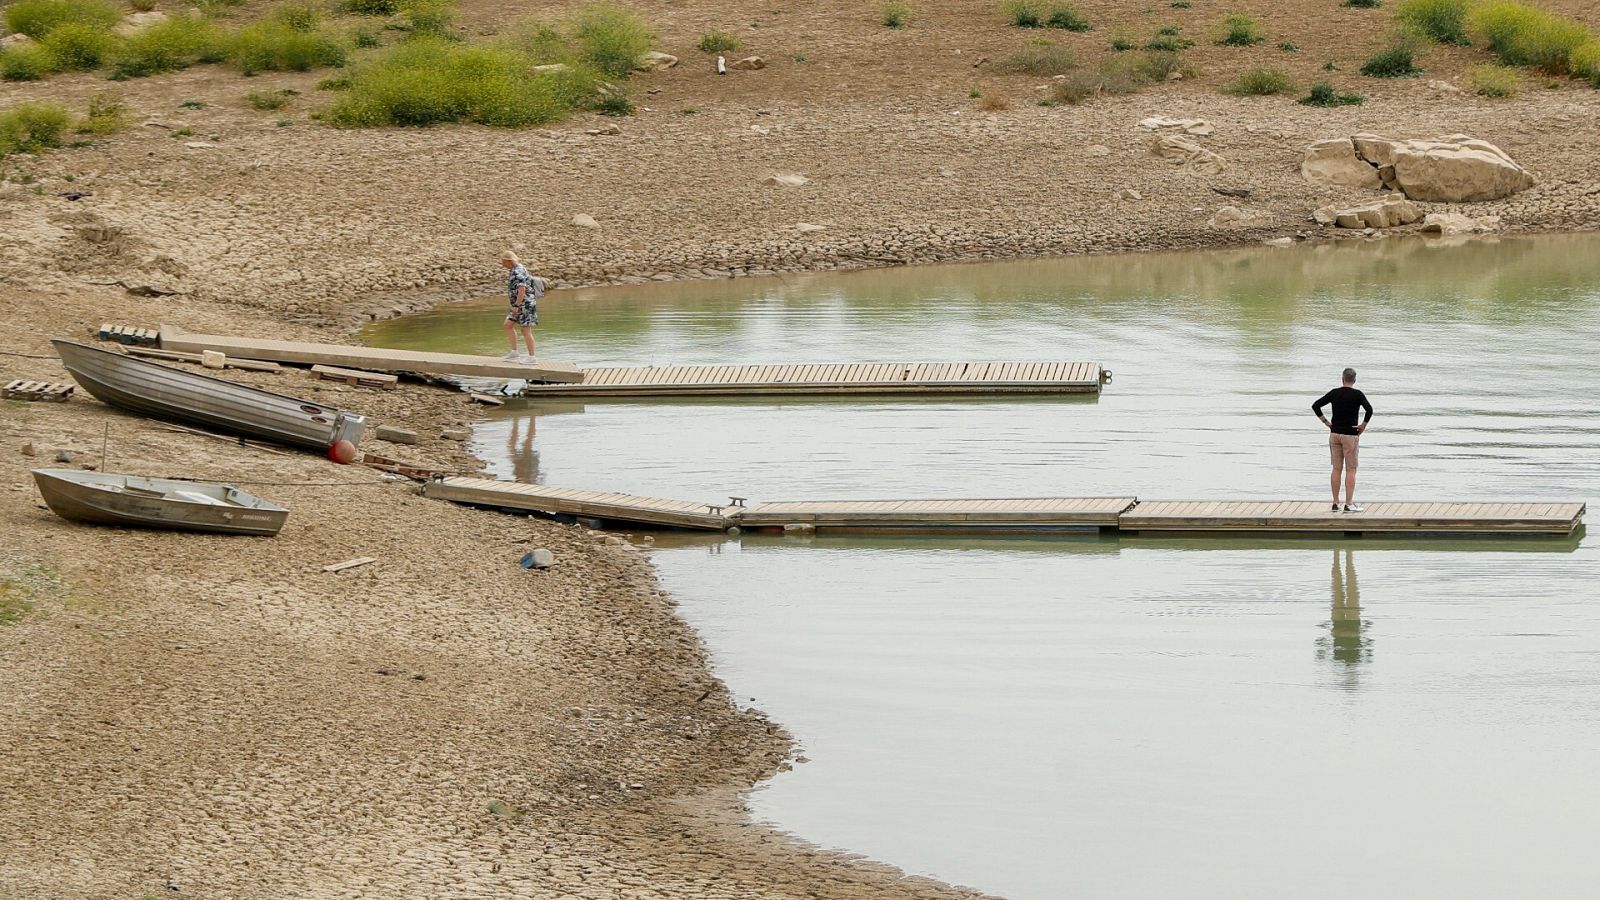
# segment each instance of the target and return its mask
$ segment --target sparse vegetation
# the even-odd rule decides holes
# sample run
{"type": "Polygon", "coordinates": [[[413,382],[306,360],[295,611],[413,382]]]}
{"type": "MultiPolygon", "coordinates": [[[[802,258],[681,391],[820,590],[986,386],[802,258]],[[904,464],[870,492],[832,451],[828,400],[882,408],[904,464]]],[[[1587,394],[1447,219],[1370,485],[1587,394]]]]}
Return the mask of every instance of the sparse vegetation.
{"type": "Polygon", "coordinates": [[[1073,7],[1067,5],[1057,4],[1051,8],[1045,22],[1047,27],[1062,29],[1074,32],[1087,32],[1093,29],[1090,23],[1079,15],[1073,7]]]}
{"type": "Polygon", "coordinates": [[[117,38],[110,32],[95,25],[82,22],[67,22],[56,27],[47,34],[41,43],[53,58],[56,69],[60,71],[90,71],[98,68],[112,57],[117,47],[117,38]]]}
{"type": "Polygon", "coordinates": [[[1289,42],[1282,42],[1277,45],[1277,49],[1283,52],[1290,52],[1288,53],[1298,52],[1299,48],[1296,44],[1289,42]]]}
{"type": "Polygon", "coordinates": [[[1182,72],[1185,68],[1176,53],[1147,53],[1134,56],[1128,55],[1115,57],[1105,60],[1093,70],[1073,72],[1053,86],[1051,96],[1052,102],[1074,105],[1102,96],[1134,93],[1147,85],[1165,80],[1174,72],[1182,72]]]}
{"type": "Polygon", "coordinates": [[[985,93],[980,96],[977,105],[981,111],[1001,111],[1011,108],[1011,101],[1002,94],[994,93],[985,93]]]}
{"type": "Polygon", "coordinates": [[[534,72],[535,58],[511,48],[470,46],[436,37],[421,37],[386,48],[354,69],[348,80],[348,93],[320,114],[323,120],[336,127],[421,126],[449,122],[467,122],[506,127],[523,127],[556,121],[578,107],[593,107],[605,98],[598,75],[582,66],[566,66],[554,71],[534,72]]]}
{"type": "Polygon", "coordinates": [[[79,133],[100,136],[104,136],[123,130],[127,125],[127,113],[125,104],[116,95],[103,92],[95,95],[90,99],[86,116],[76,129],[79,133]]]}
{"type": "Polygon", "coordinates": [[[651,49],[656,37],[637,14],[624,7],[609,3],[597,3],[580,10],[571,22],[570,33],[579,50],[581,60],[609,76],[616,78],[626,78],[642,56],[651,49]]]}
{"type": "Polygon", "coordinates": [[[1474,93],[1491,98],[1507,98],[1515,96],[1520,92],[1523,80],[1521,74],[1513,69],[1496,65],[1487,64],[1474,67],[1466,73],[1467,84],[1474,93]]]}
{"type": "Polygon", "coordinates": [[[282,109],[288,105],[293,95],[290,91],[273,91],[253,92],[245,96],[246,103],[255,109],[265,111],[282,109]]]}
{"type": "Polygon", "coordinates": [[[414,38],[418,36],[452,38],[449,30],[454,21],[456,13],[452,0],[402,0],[400,13],[406,24],[406,28],[414,38]]]}
{"type": "Polygon", "coordinates": [[[234,35],[228,43],[227,58],[245,74],[252,75],[262,71],[308,71],[314,68],[343,66],[346,61],[346,50],[340,41],[331,34],[321,30],[312,30],[315,26],[304,28],[293,26],[281,20],[269,18],[246,26],[234,35]]]}
{"type": "Polygon", "coordinates": [[[1234,14],[1227,17],[1224,22],[1225,34],[1217,43],[1226,46],[1248,46],[1263,42],[1265,38],[1264,34],[1252,18],[1241,14],[1234,14]]]}
{"type": "Polygon", "coordinates": [[[1468,34],[1498,56],[1501,62],[1508,65],[1534,67],[1549,74],[1560,75],[1571,72],[1571,54],[1594,39],[1587,28],[1579,22],[1513,0],[1489,0],[1472,7],[1467,16],[1466,25],[1468,34]]]}
{"type": "Polygon", "coordinates": [[[114,78],[140,77],[181,69],[197,63],[220,62],[226,55],[224,36],[210,20],[194,15],[178,15],[149,26],[128,39],[119,54],[113,74],[114,78]]]}
{"type": "Polygon", "coordinates": [[[742,46],[740,39],[735,35],[729,32],[717,30],[706,33],[702,36],[698,44],[698,49],[709,54],[725,53],[737,50],[742,46]]]}
{"type": "Polygon", "coordinates": [[[55,56],[44,46],[37,44],[25,44],[6,49],[0,56],[0,78],[9,81],[33,81],[48,77],[56,68],[55,56]]]}
{"type": "Polygon", "coordinates": [[[1296,88],[1287,74],[1275,69],[1258,68],[1247,71],[1225,89],[1227,93],[1239,96],[1265,96],[1291,92],[1296,88]]]}
{"type": "Polygon", "coordinates": [[[1324,81],[1313,85],[1306,97],[1296,101],[1302,105],[1322,107],[1336,107],[1361,104],[1365,99],[1360,95],[1352,93],[1340,93],[1328,82],[1324,81]]]}
{"type": "Polygon", "coordinates": [[[1022,74],[1038,76],[1052,76],[1066,73],[1076,66],[1076,60],[1070,50],[1053,44],[1035,45],[989,64],[989,70],[1001,74],[1022,74]]]}
{"type": "Polygon", "coordinates": [[[387,16],[394,15],[399,9],[398,0],[343,0],[338,7],[342,10],[353,14],[376,16],[387,16]]]}
{"type": "Polygon", "coordinates": [[[1591,41],[1574,50],[1569,61],[1572,75],[1578,78],[1588,80],[1595,88],[1600,88],[1600,41],[1591,41]]]}
{"type": "Polygon", "coordinates": [[[1111,42],[1111,49],[1117,52],[1124,52],[1133,50],[1138,46],[1135,42],[1125,36],[1114,36],[1111,42]]]}
{"type": "Polygon", "coordinates": [[[1038,28],[1043,24],[1044,18],[1041,0],[1006,0],[1001,7],[1008,19],[1013,26],[1025,28],[1038,28]]]}
{"type": "Polygon", "coordinates": [[[1361,74],[1370,77],[1385,78],[1406,77],[1418,75],[1423,71],[1415,65],[1413,51],[1409,46],[1402,44],[1380,52],[1369,58],[1360,69],[1361,74]]]}
{"type": "Polygon", "coordinates": [[[11,31],[23,34],[34,40],[41,40],[57,27],[71,23],[89,26],[100,31],[109,31],[121,18],[121,9],[107,0],[15,0],[4,8],[4,20],[7,28],[11,31]]]}
{"type": "Polygon", "coordinates": [[[1143,46],[1145,50],[1159,52],[1176,53],[1193,46],[1194,41],[1181,37],[1178,28],[1171,26],[1160,28],[1156,35],[1143,46]]]}
{"type": "Polygon", "coordinates": [[[1435,42],[1463,45],[1468,43],[1465,26],[1465,20],[1473,0],[1402,0],[1396,11],[1396,17],[1401,24],[1422,34],[1435,42]]]}
{"type": "Polygon", "coordinates": [[[350,39],[353,46],[359,49],[369,49],[381,46],[381,41],[376,33],[367,28],[359,27],[352,31],[350,39]]]}
{"type": "Polygon", "coordinates": [[[1381,7],[1382,3],[1381,0],[1343,0],[1341,6],[1347,8],[1372,9],[1381,7]]]}
{"type": "Polygon", "coordinates": [[[1173,0],[1170,5],[1171,8],[1178,9],[1188,9],[1192,7],[1192,4],[1187,0],[1173,0]]]}
{"type": "Polygon", "coordinates": [[[884,27],[895,29],[906,27],[909,23],[911,10],[909,4],[900,0],[889,0],[880,7],[880,24],[884,27]]]}
{"type": "Polygon", "coordinates": [[[19,152],[35,153],[61,146],[62,138],[71,125],[71,116],[61,104],[47,102],[28,102],[0,112],[0,157],[19,152]]]}

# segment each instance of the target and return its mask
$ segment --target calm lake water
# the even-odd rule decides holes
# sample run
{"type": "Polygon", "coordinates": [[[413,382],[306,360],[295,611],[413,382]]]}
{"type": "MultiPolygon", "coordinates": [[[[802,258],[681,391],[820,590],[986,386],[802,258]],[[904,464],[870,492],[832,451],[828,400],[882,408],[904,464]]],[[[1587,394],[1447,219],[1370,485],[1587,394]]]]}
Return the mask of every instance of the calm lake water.
{"type": "MultiPolygon", "coordinates": [[[[681,538],[657,535],[652,558],[737,696],[791,728],[808,760],[753,793],[754,816],[808,840],[1010,897],[1592,897],[1592,850],[1600,815],[1600,544],[1584,540],[681,538]]],[[[477,447],[500,477],[696,500],[1136,494],[1147,498],[1320,498],[1327,492],[1327,438],[1307,407],[1352,364],[1378,413],[1363,443],[1361,499],[1595,499],[1600,489],[1600,235],[1435,245],[1409,240],[1303,248],[1073,259],[558,292],[541,305],[540,355],[587,365],[710,362],[1047,359],[1100,361],[1117,375],[1100,399],[545,403],[507,407],[477,430],[477,447]]],[[[387,345],[503,353],[498,299],[375,326],[368,339],[387,345]]]]}

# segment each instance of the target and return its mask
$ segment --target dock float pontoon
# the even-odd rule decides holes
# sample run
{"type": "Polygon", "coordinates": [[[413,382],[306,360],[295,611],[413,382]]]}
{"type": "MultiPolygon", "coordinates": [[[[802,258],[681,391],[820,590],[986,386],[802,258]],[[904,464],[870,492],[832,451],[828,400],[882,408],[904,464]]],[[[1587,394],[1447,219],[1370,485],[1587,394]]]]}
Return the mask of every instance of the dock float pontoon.
{"type": "Polygon", "coordinates": [[[598,368],[584,370],[582,382],[530,384],[521,393],[530,398],[571,397],[589,399],[612,397],[753,396],[806,396],[864,394],[886,395],[1097,394],[1110,374],[1098,364],[1085,362],[891,362],[747,365],[702,365],[598,368]]]}

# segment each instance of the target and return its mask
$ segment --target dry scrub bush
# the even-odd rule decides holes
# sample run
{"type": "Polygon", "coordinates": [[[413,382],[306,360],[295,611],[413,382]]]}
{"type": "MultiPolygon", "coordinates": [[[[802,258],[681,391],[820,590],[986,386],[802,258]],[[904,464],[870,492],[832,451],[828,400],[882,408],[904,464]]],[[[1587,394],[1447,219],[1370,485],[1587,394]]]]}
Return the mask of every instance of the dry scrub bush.
{"type": "Polygon", "coordinates": [[[15,152],[35,153],[60,146],[62,137],[70,125],[71,117],[65,108],[55,103],[31,102],[22,104],[0,113],[0,158],[15,152]]]}
{"type": "Polygon", "coordinates": [[[128,119],[126,106],[117,95],[102,92],[95,95],[90,99],[86,118],[77,127],[78,133],[102,136],[114,133],[126,128],[128,119]]]}
{"type": "Polygon", "coordinates": [[[978,99],[977,108],[983,111],[1001,111],[1011,108],[1011,101],[1003,95],[991,93],[984,93],[978,99]]]}
{"type": "Polygon", "coordinates": [[[1509,98],[1518,94],[1522,86],[1522,76],[1513,69],[1491,64],[1477,66],[1467,72],[1466,79],[1471,90],[1479,95],[1491,98],[1509,98]]]}
{"type": "Polygon", "coordinates": [[[106,0],[16,0],[4,8],[4,18],[7,29],[26,35],[35,40],[42,40],[53,28],[70,23],[87,25],[106,32],[121,20],[121,9],[106,0]]]}
{"type": "Polygon", "coordinates": [[[210,20],[194,15],[177,15],[143,29],[126,40],[118,56],[112,78],[140,77],[182,69],[197,63],[221,62],[226,56],[226,38],[210,20]]]}
{"type": "Polygon", "coordinates": [[[1426,36],[1436,42],[1463,45],[1467,44],[1465,20],[1471,5],[1471,0],[1403,0],[1396,11],[1396,18],[1404,25],[1426,36]]]}
{"type": "Polygon", "coordinates": [[[41,42],[53,57],[57,71],[87,71],[96,69],[111,59],[118,50],[119,40],[115,35],[101,27],[84,22],[66,22],[52,29],[41,42]]]}
{"type": "Polygon", "coordinates": [[[1075,57],[1068,49],[1053,45],[1035,45],[990,64],[988,69],[999,74],[1024,74],[1038,76],[1052,76],[1066,73],[1076,66],[1075,57]]]}
{"type": "Polygon", "coordinates": [[[1251,17],[1240,14],[1234,14],[1227,17],[1224,23],[1225,32],[1223,37],[1216,42],[1220,45],[1231,46],[1248,46],[1265,41],[1265,35],[1251,17]]]}
{"type": "Polygon", "coordinates": [[[1466,28],[1473,39],[1482,43],[1508,65],[1536,67],[1551,74],[1565,74],[1571,70],[1571,57],[1574,52],[1593,39],[1586,27],[1580,23],[1513,0],[1491,0],[1473,7],[1467,15],[1466,28]]]}
{"type": "Polygon", "coordinates": [[[314,68],[343,66],[346,61],[346,50],[337,38],[326,32],[300,29],[276,20],[263,20],[244,27],[228,41],[227,53],[229,61],[247,76],[263,71],[308,71],[314,68]]]}
{"type": "Polygon", "coordinates": [[[25,45],[8,48],[0,53],[0,78],[9,81],[33,81],[45,78],[56,70],[56,59],[48,48],[37,44],[25,45]]]}
{"type": "Polygon", "coordinates": [[[1265,96],[1291,92],[1295,89],[1293,82],[1286,74],[1278,70],[1257,68],[1246,72],[1228,86],[1225,92],[1238,96],[1265,96]]]}
{"type": "Polygon", "coordinates": [[[884,27],[896,29],[908,26],[911,11],[909,5],[901,0],[890,0],[880,7],[880,24],[884,27]]]}
{"type": "Polygon", "coordinates": [[[1569,61],[1572,74],[1576,77],[1588,80],[1595,88],[1600,88],[1600,41],[1591,41],[1574,50],[1569,61]]]}
{"type": "Polygon", "coordinates": [[[729,32],[717,30],[703,34],[698,44],[698,49],[706,53],[725,53],[739,49],[742,45],[740,39],[735,35],[729,32]]]}
{"type": "Polygon", "coordinates": [[[1118,56],[1102,61],[1094,70],[1073,72],[1053,86],[1051,98],[1054,102],[1075,105],[1100,96],[1132,94],[1150,84],[1166,80],[1173,73],[1187,70],[1175,53],[1145,53],[1138,56],[1118,56]]]}
{"type": "Polygon", "coordinates": [[[572,22],[569,32],[578,47],[580,59],[606,75],[616,78],[626,78],[643,55],[651,49],[656,37],[637,14],[627,8],[609,3],[598,3],[579,10],[572,22]]]}

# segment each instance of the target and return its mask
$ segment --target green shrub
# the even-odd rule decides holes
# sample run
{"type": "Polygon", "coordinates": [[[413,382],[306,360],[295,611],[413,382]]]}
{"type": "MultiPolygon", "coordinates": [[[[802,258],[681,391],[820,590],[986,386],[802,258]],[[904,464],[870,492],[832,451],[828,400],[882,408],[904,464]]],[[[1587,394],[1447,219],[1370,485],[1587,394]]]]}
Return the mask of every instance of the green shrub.
{"type": "Polygon", "coordinates": [[[624,7],[610,3],[596,3],[578,11],[571,25],[572,37],[578,48],[580,58],[594,68],[614,78],[626,78],[643,55],[651,49],[656,37],[637,14],[624,7]]]}
{"type": "Polygon", "coordinates": [[[446,37],[456,15],[453,0],[402,0],[401,13],[407,28],[413,36],[438,37],[446,37]]]}
{"type": "Polygon", "coordinates": [[[125,104],[117,96],[107,93],[98,93],[89,100],[86,118],[77,126],[78,133],[102,136],[120,131],[126,127],[128,118],[125,104]]]}
{"type": "Polygon", "coordinates": [[[339,5],[339,9],[345,12],[361,15],[378,16],[387,16],[394,15],[399,9],[398,0],[343,0],[339,5]]]}
{"type": "Polygon", "coordinates": [[[1341,6],[1347,8],[1354,8],[1369,9],[1378,8],[1382,5],[1381,0],[1343,0],[1341,6]]]}
{"type": "Polygon", "coordinates": [[[1481,42],[1505,64],[1533,66],[1552,74],[1565,74],[1571,70],[1571,54],[1593,38],[1582,24],[1521,3],[1507,0],[1492,0],[1472,8],[1467,17],[1468,33],[1481,42]]]}
{"type": "Polygon", "coordinates": [[[1170,3],[1170,7],[1176,9],[1188,9],[1192,7],[1192,4],[1187,0],[1174,0],[1170,3]]]}
{"type": "Polygon", "coordinates": [[[227,57],[226,42],[223,35],[210,20],[194,15],[178,15],[145,28],[125,41],[117,59],[113,78],[141,77],[185,68],[196,63],[220,62],[227,57]]]}
{"type": "Polygon", "coordinates": [[[910,13],[910,6],[902,0],[890,0],[880,7],[880,24],[884,27],[896,29],[903,28],[909,23],[910,13]]]}
{"type": "Polygon", "coordinates": [[[1299,48],[1296,44],[1289,42],[1282,42],[1277,45],[1277,49],[1283,52],[1298,52],[1299,48]]]}
{"type": "Polygon", "coordinates": [[[1576,77],[1588,80],[1595,88],[1600,88],[1600,41],[1591,41],[1574,50],[1569,61],[1572,74],[1576,77]]]}
{"type": "Polygon", "coordinates": [[[1257,68],[1243,74],[1226,88],[1226,92],[1238,96],[1264,96],[1290,92],[1294,90],[1294,84],[1286,74],[1278,70],[1257,68]]]}
{"type": "Polygon", "coordinates": [[[1183,62],[1181,57],[1177,52],[1157,51],[1149,51],[1130,58],[1131,62],[1108,61],[1106,65],[1115,69],[1121,66],[1126,66],[1138,77],[1150,82],[1161,82],[1167,80],[1175,73],[1188,77],[1194,75],[1194,70],[1183,62]]]}
{"type": "Polygon", "coordinates": [[[10,31],[21,33],[40,41],[54,28],[69,23],[87,25],[105,31],[116,25],[122,17],[121,10],[108,0],[15,0],[3,9],[5,24],[10,31]]]}
{"type": "Polygon", "coordinates": [[[68,22],[57,26],[43,39],[42,44],[53,56],[57,69],[64,71],[87,71],[96,69],[111,59],[116,53],[119,40],[112,33],[96,26],[81,22],[68,22]]]}
{"type": "Polygon", "coordinates": [[[1111,41],[1111,47],[1113,51],[1120,52],[1124,52],[1132,50],[1136,48],[1138,44],[1124,36],[1115,36],[1111,41]]]}
{"type": "Polygon", "coordinates": [[[1465,21],[1473,0],[1402,0],[1396,12],[1396,18],[1404,25],[1426,36],[1435,42],[1463,45],[1468,44],[1465,21]]]}
{"type": "Polygon", "coordinates": [[[1516,70],[1496,65],[1487,64],[1474,67],[1466,73],[1468,86],[1479,95],[1492,98],[1509,98],[1518,94],[1522,86],[1522,77],[1516,70]]]}
{"type": "Polygon", "coordinates": [[[351,72],[348,92],[322,113],[323,120],[336,127],[421,126],[449,122],[468,122],[507,127],[521,127],[555,122],[574,109],[600,100],[597,76],[577,68],[541,73],[532,72],[533,61],[525,54],[511,49],[467,46],[436,37],[421,37],[383,49],[351,72]]]}
{"type": "Polygon", "coordinates": [[[354,47],[361,49],[375,48],[382,45],[377,33],[365,27],[358,27],[351,32],[350,41],[354,47]]]}
{"type": "Polygon", "coordinates": [[[130,0],[130,5],[136,12],[148,12],[153,11],[156,7],[156,0],[130,0]]]}
{"type": "Polygon", "coordinates": [[[1065,48],[1052,45],[1035,45],[989,64],[989,70],[1001,74],[1024,74],[1038,76],[1052,76],[1066,73],[1076,66],[1076,61],[1072,53],[1065,48]]]}
{"type": "Polygon", "coordinates": [[[589,109],[602,115],[617,117],[632,116],[636,111],[636,106],[627,95],[618,91],[608,91],[602,90],[597,98],[588,104],[589,109]]]}
{"type": "Polygon", "coordinates": [[[1329,82],[1319,82],[1311,88],[1308,96],[1297,101],[1301,105],[1324,107],[1335,107],[1361,104],[1365,98],[1357,94],[1350,93],[1340,94],[1329,82]]]}
{"type": "Polygon", "coordinates": [[[38,44],[26,44],[9,48],[0,53],[0,78],[9,81],[30,81],[39,80],[47,77],[56,70],[57,64],[55,57],[48,48],[38,44]]]}
{"type": "Polygon", "coordinates": [[[71,117],[67,110],[59,104],[46,102],[30,102],[22,104],[0,113],[0,157],[15,152],[26,152],[33,153],[61,146],[62,138],[70,125],[71,117]]]}
{"type": "Polygon", "coordinates": [[[1045,21],[1046,27],[1057,28],[1080,33],[1092,30],[1092,26],[1075,11],[1072,6],[1058,4],[1052,7],[1045,21]]]}
{"type": "Polygon", "coordinates": [[[703,34],[698,44],[698,49],[706,53],[724,53],[738,50],[742,45],[740,38],[729,32],[716,30],[703,34]]]}
{"type": "Polygon", "coordinates": [[[1265,36],[1259,27],[1251,17],[1240,14],[1234,14],[1227,17],[1224,23],[1225,35],[1216,43],[1227,46],[1248,46],[1265,41],[1265,36]]]}
{"type": "Polygon", "coordinates": [[[1388,78],[1414,76],[1420,74],[1422,70],[1415,65],[1411,47],[1400,45],[1380,52],[1369,58],[1360,69],[1361,74],[1369,77],[1388,78]]]}
{"type": "Polygon", "coordinates": [[[1193,46],[1194,42],[1188,39],[1182,38],[1175,34],[1159,33],[1142,47],[1147,51],[1175,53],[1193,46]]]}
{"type": "Polygon", "coordinates": [[[264,91],[248,93],[245,98],[246,103],[254,109],[265,111],[278,110],[286,107],[289,103],[292,95],[284,91],[264,91]]]}
{"type": "Polygon", "coordinates": [[[313,31],[322,20],[322,11],[320,7],[304,0],[297,0],[279,5],[268,14],[268,20],[299,31],[313,31]]]}
{"type": "Polygon", "coordinates": [[[1041,0],[1006,0],[1002,5],[1002,9],[1013,26],[1026,28],[1036,28],[1042,26],[1044,19],[1041,0]]]}
{"type": "Polygon", "coordinates": [[[325,32],[301,30],[276,20],[268,19],[248,25],[235,34],[229,42],[228,59],[244,74],[251,75],[261,71],[308,71],[314,68],[343,66],[346,61],[346,50],[338,40],[325,32]]]}

